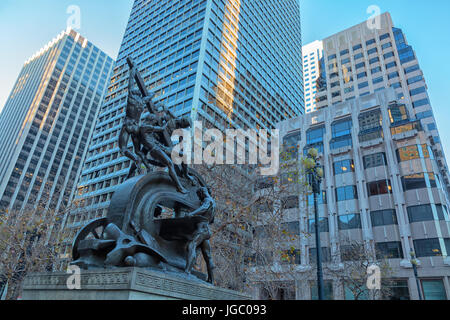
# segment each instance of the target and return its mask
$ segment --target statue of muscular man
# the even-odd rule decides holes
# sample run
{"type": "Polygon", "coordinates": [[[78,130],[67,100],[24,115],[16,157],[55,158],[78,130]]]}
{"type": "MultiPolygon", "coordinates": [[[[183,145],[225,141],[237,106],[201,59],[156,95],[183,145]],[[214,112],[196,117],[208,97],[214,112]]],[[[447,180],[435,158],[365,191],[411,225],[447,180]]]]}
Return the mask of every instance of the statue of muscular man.
{"type": "Polygon", "coordinates": [[[118,141],[121,154],[122,154],[131,160],[137,167],[140,171],[140,164],[143,163],[147,169],[150,169],[150,165],[145,156],[141,151],[139,137],[140,119],[145,107],[149,103],[151,103],[154,95],[143,97],[139,90],[134,89],[134,79],[137,72],[136,67],[130,68],[130,72],[128,90],[128,97],[126,109],[126,114],[119,137],[119,141],[118,141]],[[134,153],[128,149],[128,142],[131,136],[134,148],[134,153]]]}
{"type": "Polygon", "coordinates": [[[214,280],[213,274],[213,270],[215,267],[212,259],[210,241],[211,233],[208,225],[214,222],[215,210],[216,204],[206,187],[203,187],[198,189],[197,193],[201,202],[201,206],[196,210],[188,214],[189,217],[201,217],[205,219],[198,224],[192,240],[187,244],[187,258],[185,272],[190,273],[197,257],[197,249],[200,249],[206,264],[208,273],[208,277],[207,281],[213,284],[214,280]]]}

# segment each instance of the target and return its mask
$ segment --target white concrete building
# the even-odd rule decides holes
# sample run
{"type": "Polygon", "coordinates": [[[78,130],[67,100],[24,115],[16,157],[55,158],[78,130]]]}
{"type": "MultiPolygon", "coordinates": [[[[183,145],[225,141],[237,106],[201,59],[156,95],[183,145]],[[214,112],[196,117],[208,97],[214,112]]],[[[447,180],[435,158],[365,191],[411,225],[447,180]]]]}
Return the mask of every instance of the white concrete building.
{"type": "Polygon", "coordinates": [[[388,87],[394,88],[399,101],[412,107],[412,115],[421,120],[424,129],[432,134],[432,144],[447,192],[450,193],[450,179],[449,172],[427,90],[427,85],[416,55],[411,45],[408,44],[406,38],[401,29],[395,26],[389,13],[384,13],[374,20],[367,21],[335,34],[322,40],[323,50],[321,81],[316,97],[318,110],[340,102],[346,101],[373,93],[388,87]]]}
{"type": "MultiPolygon", "coordinates": [[[[308,150],[313,147],[319,150],[325,174],[322,185],[323,197],[319,197],[319,211],[322,249],[324,262],[338,267],[342,260],[342,254],[346,249],[342,239],[348,239],[362,243],[388,259],[393,272],[390,276],[393,295],[392,299],[418,299],[417,287],[410,261],[410,251],[414,250],[420,262],[418,269],[421,289],[426,299],[450,299],[450,219],[448,211],[449,206],[438,161],[432,149],[432,133],[426,131],[415,116],[413,107],[404,100],[398,100],[395,89],[389,88],[360,97],[337,103],[300,117],[282,122],[278,125],[284,148],[296,147],[299,151],[294,158],[298,160],[307,154],[308,150]]],[[[316,277],[305,280],[301,270],[309,270],[316,267],[311,264],[311,256],[315,251],[314,226],[314,213],[311,201],[302,202],[300,195],[298,208],[289,209],[298,213],[287,215],[301,219],[286,222],[297,225],[289,229],[298,230],[299,242],[290,244],[300,253],[298,279],[303,279],[296,282],[296,299],[311,299],[316,277]]],[[[328,299],[351,299],[351,295],[338,280],[325,277],[325,293],[328,299]]]]}

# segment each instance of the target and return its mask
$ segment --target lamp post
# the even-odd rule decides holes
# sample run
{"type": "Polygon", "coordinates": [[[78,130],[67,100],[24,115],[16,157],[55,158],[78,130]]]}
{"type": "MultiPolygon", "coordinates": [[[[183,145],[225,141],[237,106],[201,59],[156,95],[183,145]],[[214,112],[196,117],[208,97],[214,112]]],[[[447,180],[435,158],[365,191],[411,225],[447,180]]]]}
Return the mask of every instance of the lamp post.
{"type": "Polygon", "coordinates": [[[320,237],[319,223],[318,208],[317,196],[320,192],[320,187],[323,176],[323,170],[318,160],[318,150],[313,148],[309,150],[307,159],[305,159],[304,163],[308,180],[308,182],[312,189],[314,200],[315,233],[317,266],[317,276],[318,298],[320,300],[324,300],[324,292],[322,264],[322,255],[320,237]]]}
{"type": "Polygon", "coordinates": [[[410,262],[411,262],[413,268],[415,279],[416,281],[419,298],[419,300],[423,300],[421,291],[419,279],[418,280],[417,266],[418,264],[416,258],[415,253],[412,249],[410,253],[411,258],[410,262]]]}

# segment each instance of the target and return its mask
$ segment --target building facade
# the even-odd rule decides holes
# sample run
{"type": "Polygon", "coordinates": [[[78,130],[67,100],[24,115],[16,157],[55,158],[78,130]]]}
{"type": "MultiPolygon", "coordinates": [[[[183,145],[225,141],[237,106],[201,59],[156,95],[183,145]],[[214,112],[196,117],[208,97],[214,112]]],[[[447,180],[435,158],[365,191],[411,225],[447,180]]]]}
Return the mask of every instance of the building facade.
{"type": "Polygon", "coordinates": [[[316,105],[317,81],[320,75],[320,66],[321,60],[323,56],[323,41],[315,41],[311,43],[303,46],[302,50],[303,56],[303,65],[304,85],[305,107],[305,112],[307,113],[316,111],[317,106],[316,105]]]}
{"type": "Polygon", "coordinates": [[[100,109],[106,89],[106,82],[112,72],[113,60],[81,35],[73,30],[68,29],[60,34],[25,63],[0,116],[0,125],[2,129],[0,133],[0,206],[2,210],[13,209],[21,210],[42,202],[47,209],[59,210],[67,205],[76,189],[76,182],[81,172],[82,164],[86,155],[89,140],[93,132],[96,117],[100,109]]]}
{"type": "Polygon", "coordinates": [[[431,133],[433,137],[432,141],[434,150],[448,194],[450,190],[450,178],[447,164],[427,91],[427,85],[416,55],[412,46],[408,44],[405,34],[395,26],[389,13],[384,13],[375,19],[364,22],[322,40],[323,48],[322,70],[319,87],[316,96],[317,109],[324,108],[339,102],[347,101],[359,96],[364,96],[387,87],[393,87],[400,101],[413,107],[412,115],[420,119],[425,130],[431,133]]]}
{"type": "MultiPolygon", "coordinates": [[[[284,148],[294,148],[294,162],[307,155],[309,149],[315,148],[319,151],[320,161],[324,168],[323,193],[319,200],[319,225],[324,264],[338,267],[345,257],[349,240],[361,243],[382,258],[386,258],[393,271],[389,276],[393,296],[389,299],[419,299],[417,287],[410,261],[410,251],[414,251],[419,261],[418,271],[421,289],[426,299],[450,299],[450,227],[449,206],[438,161],[433,150],[433,134],[425,130],[420,120],[415,117],[413,107],[398,97],[396,89],[388,88],[364,96],[331,105],[301,117],[281,122],[279,126],[284,148]]],[[[295,260],[299,267],[296,295],[296,299],[310,299],[314,297],[316,275],[306,277],[305,272],[315,268],[315,258],[314,215],[312,198],[306,199],[300,194],[298,205],[292,207],[290,217],[300,217],[288,222],[291,230],[297,230],[299,241],[285,245],[295,247],[301,255],[295,260]]],[[[352,299],[351,292],[337,279],[331,277],[325,273],[325,292],[327,299],[352,299]]]]}
{"type": "Polygon", "coordinates": [[[272,129],[279,121],[297,116],[304,113],[303,100],[300,13],[299,3],[295,0],[281,1],[182,0],[178,1],[158,1],[136,0],[133,6],[109,88],[93,137],[79,184],[77,198],[86,209],[84,214],[74,213],[67,217],[66,227],[74,233],[90,219],[105,216],[111,196],[128,173],[130,162],[119,153],[118,138],[126,105],[129,68],[126,62],[128,55],[135,61],[149,90],[156,93],[155,102],[162,102],[177,115],[190,116],[193,121],[203,121],[204,127],[272,129]]]}

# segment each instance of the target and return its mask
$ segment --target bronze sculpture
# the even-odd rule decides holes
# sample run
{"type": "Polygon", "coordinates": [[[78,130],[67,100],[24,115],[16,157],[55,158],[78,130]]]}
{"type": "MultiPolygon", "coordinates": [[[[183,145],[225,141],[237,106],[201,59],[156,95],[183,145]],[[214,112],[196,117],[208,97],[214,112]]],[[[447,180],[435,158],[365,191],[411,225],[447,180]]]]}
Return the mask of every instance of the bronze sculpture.
{"type": "Polygon", "coordinates": [[[131,266],[174,271],[189,278],[197,257],[197,251],[201,251],[207,267],[207,282],[214,283],[213,271],[214,267],[209,240],[211,236],[209,225],[214,222],[215,202],[201,176],[185,164],[178,166],[173,164],[171,157],[174,146],[171,140],[172,133],[177,129],[185,129],[191,126],[190,119],[177,117],[164,106],[155,105],[152,100],[154,95],[148,93],[144,83],[132,59],[127,59],[130,68],[129,93],[126,110],[126,115],[119,138],[119,143],[122,154],[133,161],[127,180],[118,187],[111,200],[107,217],[92,221],[79,232],[73,244],[73,264],[85,269],[100,268],[117,268],[131,266]],[[141,168],[141,162],[147,169],[149,173],[133,176],[135,171],[141,168]],[[173,210],[173,218],[160,218],[165,210],[173,210]],[[150,172],[152,166],[168,168],[168,173],[160,171],[150,172]],[[133,142],[134,152],[129,151],[127,146],[130,136],[133,142]],[[141,117],[146,107],[150,114],[141,123],[141,117]],[[140,92],[134,89],[134,82],[138,85],[140,92]]]}

